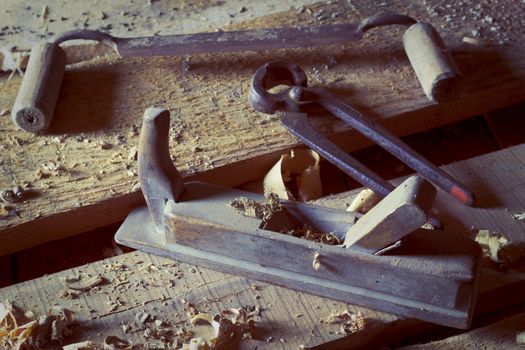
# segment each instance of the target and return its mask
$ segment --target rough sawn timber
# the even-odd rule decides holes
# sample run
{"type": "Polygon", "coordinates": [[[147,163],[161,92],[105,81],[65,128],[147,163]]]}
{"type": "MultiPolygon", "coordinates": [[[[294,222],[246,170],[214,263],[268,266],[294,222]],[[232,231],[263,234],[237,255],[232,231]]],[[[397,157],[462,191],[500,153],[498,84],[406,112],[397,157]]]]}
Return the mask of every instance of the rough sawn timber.
{"type": "MultiPolygon", "coordinates": [[[[149,325],[137,326],[134,319],[136,313],[145,311],[164,321],[183,322],[175,327],[189,327],[184,309],[184,301],[192,303],[200,310],[214,313],[224,308],[248,305],[260,305],[263,311],[258,324],[258,340],[243,340],[238,349],[253,349],[255,345],[260,349],[296,349],[301,345],[317,349],[351,349],[379,347],[400,339],[400,335],[411,336],[428,328],[428,324],[342,303],[311,295],[158,257],[140,252],[134,252],[0,289],[0,300],[8,299],[24,309],[30,309],[41,316],[53,305],[61,305],[74,311],[76,323],[72,337],[67,339],[68,343],[89,339],[101,341],[105,336],[114,335],[132,340],[136,344],[145,342],[143,329],[149,325]],[[340,312],[347,308],[353,312],[361,311],[367,324],[364,331],[346,336],[338,333],[341,325],[320,323],[319,319],[327,317],[333,311],[340,312]],[[65,289],[64,277],[81,275],[83,279],[98,274],[105,278],[107,282],[74,299],[60,298],[61,291],[65,289]],[[123,333],[122,324],[132,325],[132,332],[123,333]],[[274,337],[270,343],[264,342],[270,336],[274,337]]],[[[504,233],[513,241],[524,241],[525,222],[514,219],[513,214],[525,208],[525,144],[456,163],[444,168],[455,175],[465,176],[478,195],[482,208],[468,208],[451,201],[447,194],[439,192],[436,201],[450,204],[445,223],[452,229],[468,228],[472,225],[504,233]]],[[[483,292],[518,281],[523,282],[523,276],[485,271],[480,284],[483,292]]],[[[353,191],[320,200],[316,203],[329,207],[344,209],[358,191],[353,191]]],[[[506,298],[495,295],[486,299],[507,302],[506,298]]],[[[521,289],[514,289],[520,298],[511,302],[523,301],[521,289]]]]}
{"type": "MultiPolygon", "coordinates": [[[[261,64],[272,59],[285,59],[293,61],[305,69],[313,85],[322,85],[343,96],[353,105],[399,135],[412,133],[499,108],[525,99],[525,50],[522,45],[524,18],[516,15],[510,21],[508,13],[520,13],[522,4],[508,0],[494,6],[483,0],[475,10],[468,2],[460,2],[450,9],[444,1],[432,0],[422,4],[415,1],[408,3],[393,2],[389,8],[432,22],[444,38],[465,78],[466,92],[458,101],[444,105],[434,105],[427,100],[403,52],[400,29],[393,28],[377,30],[368,34],[362,42],[349,46],[256,53],[204,55],[187,58],[120,59],[104,57],[68,66],[49,135],[35,136],[16,129],[7,116],[0,117],[0,190],[29,183],[33,196],[15,205],[13,215],[0,220],[0,254],[5,254],[121,220],[131,209],[142,201],[137,182],[134,155],[138,140],[137,131],[143,111],[149,106],[160,106],[170,109],[174,117],[170,131],[174,161],[184,176],[228,186],[238,185],[261,177],[283,152],[299,144],[280,124],[278,119],[254,112],[247,103],[247,92],[252,75],[261,64]],[[474,29],[480,33],[480,41],[491,46],[478,46],[462,42],[463,36],[471,36],[474,29]],[[489,14],[495,24],[491,25],[481,19],[489,14]]],[[[294,9],[282,13],[265,16],[224,29],[235,29],[355,21],[381,10],[365,4],[334,3],[309,5],[302,11],[294,9]]],[[[332,117],[322,114],[312,118],[313,124],[347,151],[368,145],[364,139],[332,117]]],[[[18,76],[3,81],[0,108],[11,108],[20,83],[18,76]]]]}

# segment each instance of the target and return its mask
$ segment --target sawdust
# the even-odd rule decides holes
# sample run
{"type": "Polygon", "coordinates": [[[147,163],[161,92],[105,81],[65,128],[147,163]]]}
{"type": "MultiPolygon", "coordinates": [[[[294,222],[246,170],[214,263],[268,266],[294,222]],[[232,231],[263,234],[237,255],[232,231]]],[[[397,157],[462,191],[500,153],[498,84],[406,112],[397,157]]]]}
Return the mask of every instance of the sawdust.
{"type": "Polygon", "coordinates": [[[518,221],[525,220],[525,211],[518,211],[520,212],[516,212],[513,214],[513,218],[518,221]]]}
{"type": "Polygon", "coordinates": [[[132,342],[128,340],[122,339],[116,336],[109,336],[104,339],[103,346],[104,350],[130,350],[134,347],[132,342]]]}

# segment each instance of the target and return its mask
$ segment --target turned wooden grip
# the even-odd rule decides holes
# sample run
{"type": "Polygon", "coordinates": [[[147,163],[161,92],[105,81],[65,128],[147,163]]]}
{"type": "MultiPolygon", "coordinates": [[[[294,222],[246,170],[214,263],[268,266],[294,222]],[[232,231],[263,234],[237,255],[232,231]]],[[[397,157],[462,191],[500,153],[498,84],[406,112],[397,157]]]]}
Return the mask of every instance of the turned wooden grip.
{"type": "Polygon", "coordinates": [[[66,65],[66,55],[63,49],[56,44],[48,43],[43,43],[33,47],[24,77],[12,110],[12,118],[14,123],[20,128],[33,133],[40,133],[46,130],[49,126],[52,120],[66,65]]]}
{"type": "Polygon", "coordinates": [[[452,57],[446,48],[443,41],[435,29],[429,23],[416,23],[408,28],[404,34],[403,38],[403,42],[406,53],[425,93],[430,100],[438,102],[445,102],[459,97],[462,91],[462,76],[452,57]]]}

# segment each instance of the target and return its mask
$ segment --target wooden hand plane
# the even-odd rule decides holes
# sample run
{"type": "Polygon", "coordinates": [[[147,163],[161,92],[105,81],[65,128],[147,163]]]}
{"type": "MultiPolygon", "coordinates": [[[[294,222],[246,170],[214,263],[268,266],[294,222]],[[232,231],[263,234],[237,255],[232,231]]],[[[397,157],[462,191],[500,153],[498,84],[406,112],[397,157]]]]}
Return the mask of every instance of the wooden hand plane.
{"type": "Polygon", "coordinates": [[[228,204],[240,197],[264,203],[266,199],[261,195],[198,181],[184,182],[171,160],[168,147],[169,111],[151,107],[145,112],[139,143],[139,178],[147,206],[133,210],[119,229],[115,238],[118,243],[155,254],[254,279],[383,311],[457,328],[469,328],[477,294],[481,254],[479,246],[468,237],[449,232],[428,230],[420,228],[427,220],[426,212],[431,204],[434,193],[421,178],[409,179],[381,201],[375,208],[360,218],[353,213],[295,201],[281,201],[288,218],[318,230],[332,233],[344,244],[330,245],[281,233],[262,219],[243,215],[228,204]],[[394,247],[385,253],[387,247],[394,247]]]}

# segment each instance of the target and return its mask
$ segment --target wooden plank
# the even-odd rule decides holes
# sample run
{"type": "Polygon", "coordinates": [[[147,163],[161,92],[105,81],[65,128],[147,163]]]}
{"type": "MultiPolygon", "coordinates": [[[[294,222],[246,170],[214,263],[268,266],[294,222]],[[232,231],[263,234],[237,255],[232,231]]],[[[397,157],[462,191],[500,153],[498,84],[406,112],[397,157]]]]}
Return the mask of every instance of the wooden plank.
{"type": "MultiPolygon", "coordinates": [[[[285,150],[297,145],[297,141],[281,127],[276,117],[255,113],[247,103],[247,92],[251,77],[259,65],[271,59],[288,59],[305,67],[312,84],[326,86],[347,98],[356,107],[381,122],[396,134],[402,135],[433,127],[523,100],[525,96],[525,50],[519,43],[523,34],[521,19],[509,22],[505,14],[517,12],[515,1],[504,1],[494,9],[483,3],[479,11],[490,12],[494,22],[500,25],[498,32],[492,32],[487,24],[468,14],[469,8],[457,7],[451,21],[443,18],[449,10],[436,0],[435,6],[428,4],[393,2],[391,8],[433,22],[444,37],[466,79],[466,94],[458,101],[445,105],[431,104],[425,97],[402,51],[400,30],[384,29],[368,34],[363,42],[351,46],[258,53],[206,55],[192,57],[190,61],[177,58],[133,59],[102,58],[68,67],[65,77],[51,133],[44,136],[34,136],[15,129],[8,117],[0,117],[3,156],[0,162],[0,189],[7,189],[17,185],[31,184],[34,197],[15,205],[16,215],[0,220],[0,255],[122,220],[132,207],[140,203],[134,160],[128,158],[138,143],[136,132],[145,108],[154,105],[169,108],[174,116],[171,129],[172,156],[184,176],[230,186],[238,185],[261,177],[285,150]],[[488,49],[460,42],[464,35],[470,35],[471,28],[478,28],[484,39],[495,44],[488,49]],[[497,44],[503,37],[506,45],[497,44]],[[434,8],[441,9],[438,15],[434,8]]],[[[302,11],[291,10],[231,26],[236,29],[358,20],[377,11],[369,6],[319,3],[302,11]]],[[[314,124],[347,151],[367,145],[364,139],[330,116],[312,117],[314,124]]],[[[0,108],[10,108],[21,80],[17,77],[3,83],[0,108]]]]}
{"type": "Polygon", "coordinates": [[[525,322],[525,313],[520,314],[472,331],[438,341],[417,345],[403,347],[398,349],[413,350],[438,349],[444,350],[449,349],[457,349],[459,348],[466,349],[523,349],[523,345],[518,344],[516,340],[516,335],[523,331],[523,325],[525,322]]]}
{"type": "MultiPolygon", "coordinates": [[[[296,348],[303,344],[309,347],[314,347],[336,349],[368,348],[379,341],[390,339],[397,334],[412,335],[428,326],[420,322],[373,311],[259,282],[181,263],[139,252],[134,252],[1,289],[0,300],[10,299],[23,308],[33,310],[38,314],[44,314],[51,305],[59,304],[74,310],[77,317],[73,336],[66,341],[71,342],[87,339],[99,340],[108,335],[115,335],[131,339],[136,343],[145,342],[143,330],[124,334],[120,324],[134,324],[134,314],[144,310],[168,322],[186,321],[182,299],[193,303],[201,310],[216,312],[225,307],[237,307],[245,305],[260,305],[264,311],[258,325],[261,340],[249,340],[241,342],[239,349],[253,349],[256,345],[260,349],[283,349],[296,348]],[[327,316],[333,311],[341,311],[347,309],[363,312],[368,325],[363,332],[344,337],[339,333],[339,325],[320,324],[319,319],[327,316]],[[60,292],[64,287],[63,277],[80,274],[101,274],[108,282],[72,300],[59,298],[60,292]],[[118,299],[124,304],[112,311],[108,301],[118,299]],[[274,337],[271,343],[264,342],[270,336],[274,337]],[[280,343],[281,337],[287,343],[280,343]]],[[[484,202],[490,202],[498,197],[499,205],[488,208],[473,208],[452,220],[467,219],[463,224],[476,223],[481,228],[492,221],[497,225],[488,227],[503,232],[513,240],[519,240],[523,232],[523,221],[516,221],[512,216],[512,212],[525,208],[525,190],[523,186],[525,144],[447,166],[446,170],[456,174],[468,175],[474,184],[483,179],[485,192],[481,197],[484,202]]],[[[484,289],[495,288],[519,280],[523,280],[523,276],[498,273],[484,275],[482,283],[484,289]]],[[[326,206],[344,208],[356,191],[317,201],[326,206]]],[[[453,206],[453,202],[447,197],[441,197],[440,201],[446,201],[453,206]]],[[[190,327],[182,323],[172,328],[190,327]]],[[[445,225],[452,221],[446,220],[445,225]]]]}
{"type": "Polygon", "coordinates": [[[332,312],[359,311],[378,322],[389,322],[398,318],[395,316],[349,305],[345,303],[294,291],[241,277],[221,273],[140,252],[134,252],[1,289],[0,294],[1,300],[9,300],[25,310],[31,310],[42,316],[52,306],[60,305],[74,311],[75,323],[72,336],[67,339],[67,343],[90,339],[100,341],[110,334],[131,340],[136,344],[154,342],[144,336],[144,328],[152,328],[152,324],[137,325],[135,314],[144,311],[169,324],[174,332],[183,327],[190,330],[195,328],[189,324],[185,309],[185,303],[193,303],[199,311],[216,313],[225,308],[247,306],[261,306],[261,317],[257,321],[256,340],[243,340],[237,349],[286,349],[293,348],[298,349],[300,345],[314,346],[340,337],[340,325],[319,323],[319,319],[328,317],[332,312]],[[101,275],[106,282],[90,291],[81,293],[76,299],[60,298],[62,291],[66,289],[64,279],[68,276],[79,276],[85,279],[89,275],[101,275]],[[122,324],[131,326],[131,332],[123,333],[122,324]]]}

